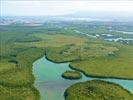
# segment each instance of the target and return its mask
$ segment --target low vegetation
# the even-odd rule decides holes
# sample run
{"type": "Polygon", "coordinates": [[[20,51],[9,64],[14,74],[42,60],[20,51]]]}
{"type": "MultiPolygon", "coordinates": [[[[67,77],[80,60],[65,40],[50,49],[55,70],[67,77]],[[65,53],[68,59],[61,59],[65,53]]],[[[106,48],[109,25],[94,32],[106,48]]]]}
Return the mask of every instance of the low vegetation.
{"type": "Polygon", "coordinates": [[[0,91],[0,99],[3,100],[35,100],[39,99],[39,94],[37,90],[32,86],[34,82],[34,77],[32,73],[32,63],[37,59],[45,54],[45,50],[40,48],[28,48],[20,52],[15,53],[18,55],[15,58],[17,59],[18,63],[11,62],[10,59],[12,59],[12,57],[9,59],[4,59],[0,61],[1,66],[0,69],[0,86],[1,84],[0,91]]]}
{"type": "Polygon", "coordinates": [[[63,73],[62,76],[63,78],[68,79],[80,79],[82,76],[80,72],[76,71],[67,71],[63,73]]]}
{"type": "Polygon", "coordinates": [[[32,64],[35,60],[39,58],[45,54],[45,50],[44,48],[28,47],[27,47],[23,45],[15,45],[15,43],[19,43],[17,42],[23,43],[38,41],[38,39],[40,40],[42,39],[36,38],[33,36],[28,35],[28,32],[32,30],[30,29],[29,31],[29,29],[25,27],[15,26],[9,26],[3,27],[5,26],[0,26],[1,31],[0,34],[0,100],[37,100],[41,97],[39,97],[39,93],[33,86],[34,81],[34,77],[32,73],[32,64]]]}
{"type": "Polygon", "coordinates": [[[132,69],[133,61],[132,63],[133,58],[133,55],[132,50],[133,52],[133,47],[131,46],[121,46],[120,48],[119,46],[119,51],[118,51],[114,54],[112,55],[94,58],[90,58],[85,60],[72,62],[70,65],[71,68],[74,69],[82,71],[85,75],[89,76],[98,77],[105,77],[116,78],[133,79],[133,72],[132,74],[133,68],[132,69]]]}
{"type": "MultiPolygon", "coordinates": [[[[35,100],[39,99],[39,94],[33,86],[34,81],[34,77],[32,73],[32,66],[33,62],[44,55],[50,60],[57,63],[64,62],[70,62],[70,67],[77,70],[81,71],[88,76],[105,77],[113,77],[118,78],[133,79],[133,52],[132,54],[133,49],[133,45],[125,45],[117,43],[100,40],[83,36],[79,34],[75,34],[72,28],[74,28],[74,24],[66,30],[64,29],[55,28],[54,25],[47,24],[44,26],[39,26],[35,27],[31,26],[24,26],[14,25],[0,26],[0,82],[0,99],[5,100],[35,100]]],[[[107,30],[102,29],[100,35],[107,30]]]]}
{"type": "Polygon", "coordinates": [[[38,91],[33,87],[29,87],[31,88],[27,87],[22,87],[24,86],[20,87],[8,87],[1,85],[0,86],[0,100],[38,100],[40,98],[39,95],[38,91]]]}
{"type": "Polygon", "coordinates": [[[77,83],[69,87],[66,91],[64,95],[65,95],[65,100],[131,100],[133,99],[133,95],[129,92],[121,87],[122,86],[117,85],[113,83],[97,80],[94,80],[85,82],[79,83],[77,83]]]}

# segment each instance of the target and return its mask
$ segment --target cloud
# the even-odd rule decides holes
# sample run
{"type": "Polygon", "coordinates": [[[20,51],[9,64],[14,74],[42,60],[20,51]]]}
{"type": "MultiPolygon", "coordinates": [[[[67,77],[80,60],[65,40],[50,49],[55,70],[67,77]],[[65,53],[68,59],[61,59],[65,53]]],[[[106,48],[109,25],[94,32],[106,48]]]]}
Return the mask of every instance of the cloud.
{"type": "Polygon", "coordinates": [[[123,12],[130,12],[130,14],[133,13],[133,1],[60,1],[62,0],[54,1],[38,1],[34,0],[28,1],[15,1],[5,0],[7,1],[2,0],[1,5],[1,11],[2,15],[22,16],[39,16],[62,15],[76,12],[81,11],[95,11],[100,12],[100,11],[123,12]]]}

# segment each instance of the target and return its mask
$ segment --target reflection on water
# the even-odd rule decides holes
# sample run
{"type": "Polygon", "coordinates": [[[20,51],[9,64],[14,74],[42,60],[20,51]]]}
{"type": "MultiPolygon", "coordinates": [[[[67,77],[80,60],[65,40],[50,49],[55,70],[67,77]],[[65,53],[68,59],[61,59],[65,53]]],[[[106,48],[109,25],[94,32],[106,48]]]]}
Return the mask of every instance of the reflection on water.
{"type": "MultiPolygon", "coordinates": [[[[59,64],[48,61],[45,57],[42,57],[42,58],[34,62],[33,67],[33,73],[36,79],[35,80],[35,85],[34,83],[35,87],[39,90],[41,96],[41,100],[64,100],[64,91],[70,86],[75,83],[80,82],[86,81],[89,80],[95,79],[97,78],[93,78],[87,77],[82,74],[82,79],[76,80],[70,80],[64,79],[61,77],[62,73],[66,71],[67,70],[72,70],[68,67],[69,63],[63,63],[59,64]]],[[[109,81],[120,84],[122,86],[127,89],[133,93],[133,81],[129,80],[110,79],[102,79],[108,81],[109,81]]]]}

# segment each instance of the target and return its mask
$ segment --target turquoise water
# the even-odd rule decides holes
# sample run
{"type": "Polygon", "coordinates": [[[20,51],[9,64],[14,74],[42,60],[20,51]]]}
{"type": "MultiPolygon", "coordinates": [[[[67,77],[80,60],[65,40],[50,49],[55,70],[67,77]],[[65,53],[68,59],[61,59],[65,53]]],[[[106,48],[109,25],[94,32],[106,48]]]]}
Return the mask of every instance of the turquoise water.
{"type": "MultiPolygon", "coordinates": [[[[35,87],[39,90],[41,96],[41,100],[64,100],[64,92],[68,87],[77,82],[82,82],[84,81],[96,79],[97,78],[93,78],[87,77],[82,74],[82,79],[76,80],[70,80],[64,79],[61,77],[62,73],[66,71],[67,70],[72,70],[68,67],[69,63],[63,63],[59,64],[48,61],[45,57],[41,57],[43,58],[39,59],[33,63],[33,73],[36,79],[35,80],[35,85],[34,83],[35,87]]],[[[133,93],[133,82],[132,80],[128,80],[112,79],[103,79],[101,80],[109,81],[119,84],[124,87],[124,88],[129,90],[129,91],[133,93]]]]}

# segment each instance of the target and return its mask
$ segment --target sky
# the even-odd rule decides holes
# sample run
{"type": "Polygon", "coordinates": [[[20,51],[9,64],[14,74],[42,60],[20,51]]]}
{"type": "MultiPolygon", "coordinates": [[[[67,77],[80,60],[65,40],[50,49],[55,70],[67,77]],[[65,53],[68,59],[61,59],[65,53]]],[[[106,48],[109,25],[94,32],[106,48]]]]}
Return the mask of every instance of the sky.
{"type": "Polygon", "coordinates": [[[1,15],[4,16],[49,16],[64,15],[71,14],[77,12],[85,11],[90,12],[99,12],[104,11],[108,12],[123,13],[133,15],[133,1],[131,0],[106,0],[108,1],[102,0],[78,0],[80,1],[76,0],[50,0],[52,1],[45,0],[47,1],[41,0],[6,0],[1,0],[0,7],[1,5],[1,15]]]}

